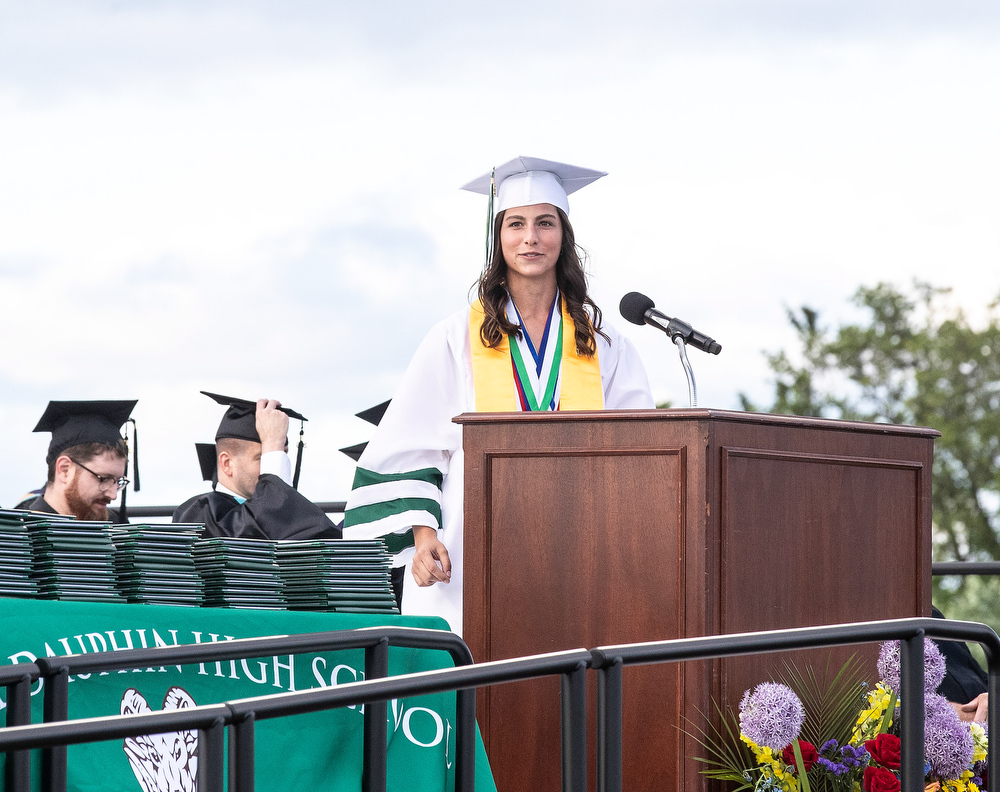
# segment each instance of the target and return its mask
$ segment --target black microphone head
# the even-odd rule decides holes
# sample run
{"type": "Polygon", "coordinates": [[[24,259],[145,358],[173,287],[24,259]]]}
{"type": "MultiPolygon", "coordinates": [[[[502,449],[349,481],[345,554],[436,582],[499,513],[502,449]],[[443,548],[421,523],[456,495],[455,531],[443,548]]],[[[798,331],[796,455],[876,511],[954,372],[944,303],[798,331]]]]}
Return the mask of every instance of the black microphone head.
{"type": "Polygon", "coordinates": [[[638,325],[644,325],[646,322],[646,312],[655,307],[653,300],[643,294],[636,292],[630,292],[623,296],[620,302],[619,308],[622,316],[628,321],[638,325]]]}

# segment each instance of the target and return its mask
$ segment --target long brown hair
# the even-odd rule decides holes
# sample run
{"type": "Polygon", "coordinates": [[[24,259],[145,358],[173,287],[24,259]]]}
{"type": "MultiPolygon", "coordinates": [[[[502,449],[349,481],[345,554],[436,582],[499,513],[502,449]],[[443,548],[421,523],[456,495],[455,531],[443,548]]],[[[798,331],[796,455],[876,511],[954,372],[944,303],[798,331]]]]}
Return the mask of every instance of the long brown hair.
{"type": "MultiPolygon", "coordinates": [[[[577,355],[589,357],[596,353],[595,333],[609,340],[608,336],[602,331],[602,312],[588,295],[585,267],[586,253],[576,245],[574,232],[565,213],[556,207],[562,227],[562,243],[556,266],[557,284],[567,311],[574,321],[577,355]]],[[[497,214],[493,226],[493,256],[478,282],[478,295],[483,307],[485,316],[479,332],[483,343],[487,348],[497,348],[505,335],[516,334],[520,337],[521,329],[506,317],[508,294],[506,286],[507,265],[501,249],[500,234],[505,211],[497,214]]]]}

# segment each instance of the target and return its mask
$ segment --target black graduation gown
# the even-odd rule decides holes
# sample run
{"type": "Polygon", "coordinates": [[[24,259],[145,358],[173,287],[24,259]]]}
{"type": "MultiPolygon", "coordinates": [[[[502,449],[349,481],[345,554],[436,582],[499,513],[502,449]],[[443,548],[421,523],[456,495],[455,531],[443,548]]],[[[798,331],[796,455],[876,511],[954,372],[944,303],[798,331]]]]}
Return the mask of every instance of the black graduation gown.
{"type": "MultiPolygon", "coordinates": [[[[43,495],[40,495],[32,501],[28,502],[23,502],[16,507],[21,509],[50,514],[60,514],[45,500],[43,495]]],[[[119,517],[117,511],[109,508],[109,514],[108,521],[112,523],[118,523],[119,517]]]]}
{"type": "Polygon", "coordinates": [[[252,498],[241,504],[231,495],[214,491],[196,496],[177,507],[172,516],[173,523],[204,523],[204,537],[235,537],[280,540],[329,539],[342,537],[341,527],[331,522],[324,512],[277,476],[272,474],[263,474],[259,478],[252,498]]]}
{"type": "Polygon", "coordinates": [[[50,514],[59,514],[44,498],[43,495],[38,495],[33,501],[23,501],[15,508],[50,514]]]}
{"type": "MultiPolygon", "coordinates": [[[[937,692],[951,702],[963,704],[973,701],[979,694],[987,692],[988,675],[973,655],[965,642],[942,640],[933,641],[944,655],[946,666],[946,674],[937,692]]],[[[946,618],[937,608],[932,606],[932,616],[936,618],[946,618]]]]}
{"type": "Polygon", "coordinates": [[[15,510],[28,510],[35,501],[41,498],[44,493],[45,487],[30,492],[15,505],[10,508],[15,510]]]}

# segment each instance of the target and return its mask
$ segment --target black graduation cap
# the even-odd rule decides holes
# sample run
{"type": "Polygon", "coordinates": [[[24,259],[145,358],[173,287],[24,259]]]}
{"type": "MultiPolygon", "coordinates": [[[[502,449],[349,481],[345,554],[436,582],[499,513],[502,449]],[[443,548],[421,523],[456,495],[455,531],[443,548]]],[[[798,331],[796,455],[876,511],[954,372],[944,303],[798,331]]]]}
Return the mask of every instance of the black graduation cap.
{"type": "Polygon", "coordinates": [[[216,447],[214,443],[196,443],[195,445],[203,480],[216,483],[217,465],[217,458],[216,447]]]}
{"type": "Polygon", "coordinates": [[[389,405],[391,400],[387,400],[379,404],[356,413],[356,416],[366,421],[375,425],[379,424],[385,412],[389,405]]]}
{"type": "Polygon", "coordinates": [[[89,401],[50,401],[33,432],[51,432],[52,436],[46,459],[47,465],[56,459],[62,451],[76,445],[97,442],[113,445],[122,440],[121,428],[129,419],[138,400],[111,401],[107,400],[89,401]]]}
{"type": "MultiPolygon", "coordinates": [[[[201,391],[201,393],[228,407],[216,433],[216,440],[224,438],[234,438],[248,440],[254,442],[261,442],[256,429],[256,401],[253,401],[201,391]]],[[[305,422],[307,419],[299,413],[286,407],[277,408],[292,418],[305,422]]]]}
{"type": "MultiPolygon", "coordinates": [[[[379,425],[391,401],[391,399],[361,411],[354,415],[374,425],[379,425]]],[[[339,449],[343,453],[356,462],[357,462],[367,446],[367,442],[339,449]]]]}
{"type": "MultiPolygon", "coordinates": [[[[242,439],[260,443],[260,438],[256,428],[256,401],[225,396],[205,391],[200,392],[220,404],[228,406],[216,434],[216,441],[223,438],[242,439]]],[[[293,488],[297,489],[301,469],[302,455],[304,444],[304,423],[307,419],[299,413],[286,407],[277,408],[291,418],[301,421],[293,479],[293,488]]]]}
{"type": "Polygon", "coordinates": [[[356,462],[359,460],[361,455],[367,446],[367,441],[356,445],[338,449],[343,453],[356,462]]]}

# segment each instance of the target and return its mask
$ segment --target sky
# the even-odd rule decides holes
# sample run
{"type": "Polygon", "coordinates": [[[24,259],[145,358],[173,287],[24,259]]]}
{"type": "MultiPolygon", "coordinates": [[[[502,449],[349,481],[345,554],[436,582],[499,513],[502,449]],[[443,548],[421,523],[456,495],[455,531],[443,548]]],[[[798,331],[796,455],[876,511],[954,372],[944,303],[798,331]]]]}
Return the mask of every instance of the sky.
{"type": "Polygon", "coordinates": [[[0,443],[0,506],[10,506],[44,481],[47,435],[31,431],[50,399],[136,399],[142,485],[129,505],[171,505],[204,490],[193,443],[211,441],[223,410],[198,391],[278,399],[309,417],[300,491],[314,500],[343,500],[350,488],[354,464],[337,449],[366,441],[373,430],[353,414],[390,397],[420,339],[432,325],[466,304],[482,263],[486,199],[457,188],[513,156],[535,156],[607,171],[609,175],[571,197],[571,221],[589,260],[591,293],[609,321],[633,341],[645,362],[655,399],[688,406],[687,385],[676,350],[659,330],[625,323],[616,307],[625,292],[639,291],[723,345],[719,356],[689,351],[700,407],[738,409],[740,392],[763,404],[774,394],[765,352],[795,347],[786,311],[808,304],[829,327],[860,318],[849,299],[859,286],[887,282],[905,289],[915,277],[953,290],[953,299],[974,317],[1000,292],[1000,102],[1000,6],[993,0],[561,0],[499,3],[312,0],[0,0],[0,443]]]}

